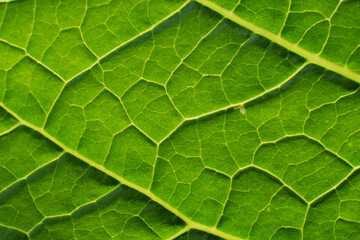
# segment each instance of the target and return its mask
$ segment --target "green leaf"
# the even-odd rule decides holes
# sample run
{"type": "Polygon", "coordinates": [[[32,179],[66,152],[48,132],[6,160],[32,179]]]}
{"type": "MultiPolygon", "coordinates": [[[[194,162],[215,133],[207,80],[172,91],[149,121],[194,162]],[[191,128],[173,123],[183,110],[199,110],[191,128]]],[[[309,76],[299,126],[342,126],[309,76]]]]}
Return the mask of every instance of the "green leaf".
{"type": "Polygon", "coordinates": [[[180,239],[359,239],[360,233],[360,93],[360,2],[355,0],[314,1],[310,0],[175,0],[127,0],[20,0],[0,3],[0,239],[180,239]]]}

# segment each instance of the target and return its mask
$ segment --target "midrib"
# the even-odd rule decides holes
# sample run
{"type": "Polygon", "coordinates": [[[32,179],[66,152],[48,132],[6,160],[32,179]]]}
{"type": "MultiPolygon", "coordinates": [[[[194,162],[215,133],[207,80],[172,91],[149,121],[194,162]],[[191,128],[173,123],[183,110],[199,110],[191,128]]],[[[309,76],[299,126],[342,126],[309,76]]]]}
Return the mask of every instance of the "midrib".
{"type": "Polygon", "coordinates": [[[234,240],[243,240],[243,239],[226,233],[219,230],[214,227],[211,227],[195,222],[175,208],[154,194],[148,189],[143,188],[137,185],[114,173],[103,166],[91,160],[74,150],[68,147],[64,144],[48,133],[42,128],[36,126],[30,123],[23,119],[10,109],[2,103],[0,101],[0,106],[4,109],[19,121],[19,123],[39,133],[57,145],[61,148],[66,152],[72,155],[85,162],[91,166],[101,171],[117,180],[121,183],[145,195],[155,202],[159,204],[169,211],[183,220],[187,224],[189,228],[203,231],[217,236],[225,239],[234,240]]]}
{"type": "Polygon", "coordinates": [[[312,53],[300,47],[296,44],[290,42],[282,38],[281,36],[268,31],[260,27],[241,18],[233,13],[233,12],[223,8],[220,6],[208,0],[194,0],[197,2],[207,7],[223,16],[228,19],[250,30],[256,34],[260,35],[281,46],[299,55],[308,60],[309,63],[312,63],[337,73],[357,82],[360,83],[360,74],[356,73],[345,67],[336,64],[321,57],[317,54],[312,53]]]}

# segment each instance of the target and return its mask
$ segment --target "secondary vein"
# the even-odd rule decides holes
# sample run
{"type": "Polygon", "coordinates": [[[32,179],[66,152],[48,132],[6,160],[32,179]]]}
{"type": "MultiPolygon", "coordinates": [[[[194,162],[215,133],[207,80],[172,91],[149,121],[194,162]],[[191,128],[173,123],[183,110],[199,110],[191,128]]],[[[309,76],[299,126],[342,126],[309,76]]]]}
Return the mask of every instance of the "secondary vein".
{"type": "Polygon", "coordinates": [[[48,133],[42,128],[36,126],[28,122],[23,119],[10,109],[0,102],[0,106],[3,108],[14,117],[23,125],[36,131],[60,147],[66,152],[74,156],[88,164],[93,167],[101,171],[117,180],[121,183],[145,195],[155,202],[156,202],[183,220],[189,227],[193,229],[197,229],[220,237],[225,239],[234,240],[242,240],[242,238],[236,237],[227,233],[221,231],[214,227],[211,227],[195,222],[175,208],[168,203],[161,199],[153,193],[148,189],[143,188],[137,185],[114,173],[103,166],[91,160],[57,140],[57,139],[48,133]]]}
{"type": "Polygon", "coordinates": [[[290,42],[282,38],[281,36],[268,31],[252,23],[247,21],[236,15],[231,11],[223,8],[220,6],[208,0],[194,0],[207,7],[223,16],[228,19],[250,30],[256,34],[260,35],[281,46],[307,59],[309,63],[312,63],[337,73],[357,82],[360,83],[360,74],[352,71],[345,66],[341,66],[330,61],[322,57],[317,54],[310,52],[300,47],[296,44],[290,42]]]}

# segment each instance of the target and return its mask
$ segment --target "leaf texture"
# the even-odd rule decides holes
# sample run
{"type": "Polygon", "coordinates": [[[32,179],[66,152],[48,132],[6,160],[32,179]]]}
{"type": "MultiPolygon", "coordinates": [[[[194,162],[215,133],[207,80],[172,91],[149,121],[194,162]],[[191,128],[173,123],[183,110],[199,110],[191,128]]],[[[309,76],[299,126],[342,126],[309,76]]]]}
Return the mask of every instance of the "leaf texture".
{"type": "Polygon", "coordinates": [[[360,2],[355,0],[314,1],[310,0],[199,0],[195,1],[147,0],[21,0],[0,4],[0,239],[194,239],[359,239],[360,235],[360,112],[359,108],[360,58],[360,2]]]}

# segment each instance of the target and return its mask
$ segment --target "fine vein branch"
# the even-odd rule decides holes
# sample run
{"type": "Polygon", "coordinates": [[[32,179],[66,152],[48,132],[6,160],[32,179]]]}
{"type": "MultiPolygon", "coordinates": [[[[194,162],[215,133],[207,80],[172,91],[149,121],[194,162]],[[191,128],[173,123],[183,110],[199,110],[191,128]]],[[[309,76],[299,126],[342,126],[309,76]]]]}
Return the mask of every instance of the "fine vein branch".
{"type": "Polygon", "coordinates": [[[256,34],[260,35],[281,46],[307,59],[309,63],[312,63],[332,71],[344,76],[357,82],[360,83],[360,74],[356,73],[352,71],[346,67],[338,65],[319,56],[318,54],[312,53],[300,47],[296,44],[290,42],[284,39],[279,35],[270,32],[260,27],[241,18],[233,13],[233,12],[223,8],[220,6],[208,0],[195,0],[199,3],[205,6],[218,13],[224,17],[250,30],[256,34]]]}

